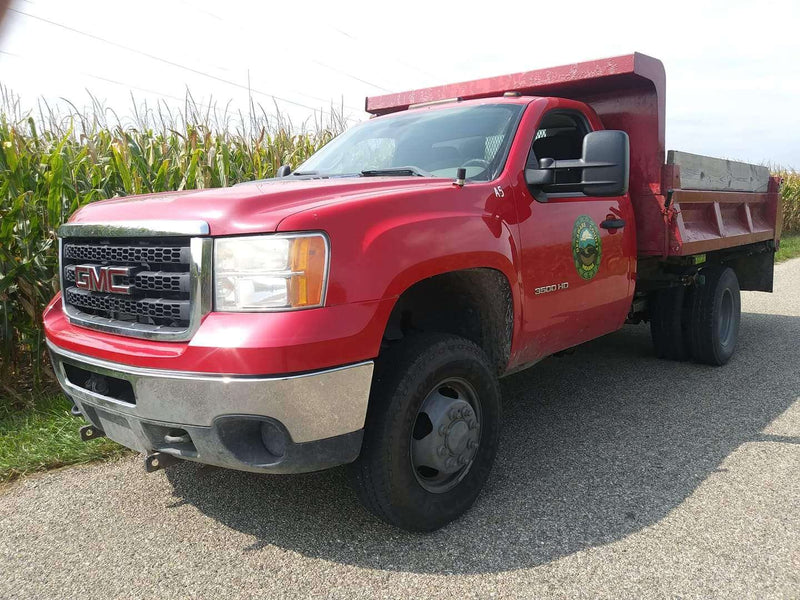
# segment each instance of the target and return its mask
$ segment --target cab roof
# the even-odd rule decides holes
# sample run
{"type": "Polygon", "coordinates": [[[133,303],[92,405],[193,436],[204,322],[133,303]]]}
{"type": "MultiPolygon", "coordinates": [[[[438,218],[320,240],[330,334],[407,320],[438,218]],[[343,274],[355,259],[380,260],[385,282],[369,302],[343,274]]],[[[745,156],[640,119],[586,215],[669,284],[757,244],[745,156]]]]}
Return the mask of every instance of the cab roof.
{"type": "Polygon", "coordinates": [[[658,192],[661,184],[661,171],[665,157],[665,98],[666,78],[663,64],[658,59],[639,53],[632,54],[488,78],[366,98],[366,111],[374,115],[383,115],[406,110],[415,105],[459,97],[462,101],[488,99],[494,102],[530,102],[533,96],[555,96],[581,101],[592,107],[607,129],[620,129],[629,134],[632,153],[630,187],[632,195],[658,192]],[[503,98],[505,92],[520,93],[519,97],[503,98]]]}

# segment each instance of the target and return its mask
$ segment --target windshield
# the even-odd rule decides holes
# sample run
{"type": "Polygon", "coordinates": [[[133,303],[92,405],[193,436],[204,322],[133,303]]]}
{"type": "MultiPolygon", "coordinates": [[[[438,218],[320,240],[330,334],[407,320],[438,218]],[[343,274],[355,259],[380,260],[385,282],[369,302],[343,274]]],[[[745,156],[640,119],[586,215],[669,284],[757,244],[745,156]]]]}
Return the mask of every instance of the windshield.
{"type": "Polygon", "coordinates": [[[455,178],[458,167],[466,168],[468,179],[486,181],[494,179],[501,171],[523,106],[516,104],[485,104],[433,110],[415,110],[394,116],[371,120],[354,127],[333,140],[296,169],[295,175],[340,176],[400,175],[405,176],[423,175],[455,178]]]}

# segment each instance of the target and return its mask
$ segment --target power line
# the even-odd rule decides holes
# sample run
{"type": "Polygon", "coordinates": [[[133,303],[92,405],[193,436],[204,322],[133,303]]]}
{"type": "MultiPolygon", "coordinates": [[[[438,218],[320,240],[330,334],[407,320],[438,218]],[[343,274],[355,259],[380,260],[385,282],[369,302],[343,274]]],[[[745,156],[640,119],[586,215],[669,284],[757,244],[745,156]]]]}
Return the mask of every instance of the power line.
{"type": "MultiPolygon", "coordinates": [[[[77,71],[82,75],[99,80],[130,89],[183,102],[185,102],[187,98],[182,98],[169,94],[146,88],[136,86],[84,71],[77,71]]],[[[30,57],[0,50],[0,53],[20,60],[37,63],[44,63],[44,61],[34,59],[30,57]]],[[[212,106],[199,102],[194,101],[196,105],[208,108],[213,108],[212,106]]]]}
{"type": "MultiPolygon", "coordinates": [[[[306,58],[307,61],[312,62],[322,67],[364,84],[388,93],[392,91],[382,86],[354,75],[346,71],[319,61],[315,59],[306,58]]],[[[226,18],[222,17],[212,12],[192,7],[193,9],[221,22],[231,22],[226,18]]],[[[341,34],[355,41],[359,41],[356,38],[332,26],[327,26],[341,34]]],[[[247,34],[247,30],[237,23],[233,23],[233,26],[247,34]]],[[[354,110],[362,111],[363,109],[345,105],[354,110]]],[[[189,5],[185,0],[180,0],[182,4],[189,5]]]]}
{"type": "MultiPolygon", "coordinates": [[[[134,90],[158,96],[160,100],[164,98],[172,99],[182,103],[187,106],[190,102],[193,106],[205,108],[213,112],[215,120],[218,116],[216,103],[208,104],[195,100],[187,89],[187,95],[183,98],[155,90],[132,85],[99,75],[83,71],[75,71],[79,74],[125,88],[129,90],[134,90]]],[[[45,63],[45,61],[9,52],[4,50],[0,50],[0,54],[6,55],[15,59],[35,63],[45,63]]],[[[183,115],[183,119],[188,123],[190,109],[186,108],[183,115]]],[[[61,97],[61,99],[77,109],[73,103],[68,99],[61,97]]],[[[134,109],[136,110],[135,98],[131,97],[134,104],[134,109]]],[[[91,93],[87,90],[90,97],[94,98],[91,93]]],[[[164,104],[169,112],[169,107],[164,102],[164,104]]],[[[154,112],[154,109],[148,108],[147,110],[154,112]]],[[[223,113],[224,118],[228,113],[223,113]]]]}
{"type": "Polygon", "coordinates": [[[89,38],[145,57],[198,75],[254,93],[269,97],[275,100],[307,109],[313,111],[319,111],[330,115],[331,111],[320,109],[295,101],[246,86],[176,62],[107,39],[48,19],[9,7],[8,10],[16,13],[89,38]]]}
{"type": "Polygon", "coordinates": [[[311,59],[311,62],[328,69],[365,84],[383,91],[389,93],[391,92],[391,90],[365,80],[350,74],[342,70],[332,66],[326,64],[314,59],[311,59]]]}
{"type": "MultiPolygon", "coordinates": [[[[399,64],[409,69],[414,70],[436,80],[437,76],[415,65],[408,63],[392,53],[383,51],[383,54],[389,57],[399,64]]],[[[328,25],[329,28],[356,43],[363,45],[369,43],[333,25],[328,25]]]]}

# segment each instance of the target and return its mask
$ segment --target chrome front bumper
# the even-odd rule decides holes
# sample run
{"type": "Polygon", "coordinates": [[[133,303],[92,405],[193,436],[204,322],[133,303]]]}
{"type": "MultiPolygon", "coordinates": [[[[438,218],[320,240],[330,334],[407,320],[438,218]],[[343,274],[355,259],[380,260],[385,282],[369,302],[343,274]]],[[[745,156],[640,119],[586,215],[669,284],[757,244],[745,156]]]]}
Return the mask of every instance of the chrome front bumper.
{"type": "Polygon", "coordinates": [[[374,364],[368,362],[300,375],[269,377],[233,376],[159,370],[122,365],[70,352],[48,342],[55,372],[62,387],[88,420],[112,439],[130,448],[146,453],[158,451],[205,463],[251,471],[286,472],[310,471],[353,461],[359,453],[374,364]]]}

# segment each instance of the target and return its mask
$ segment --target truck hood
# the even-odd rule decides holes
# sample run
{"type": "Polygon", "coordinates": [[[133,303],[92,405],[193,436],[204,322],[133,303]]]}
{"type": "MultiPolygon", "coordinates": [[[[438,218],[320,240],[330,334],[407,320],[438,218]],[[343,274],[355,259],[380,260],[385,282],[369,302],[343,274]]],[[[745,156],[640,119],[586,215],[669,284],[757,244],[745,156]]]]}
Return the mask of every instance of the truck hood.
{"type": "Polygon", "coordinates": [[[201,220],[208,223],[211,235],[232,235],[276,231],[281,221],[295,213],[333,203],[350,202],[368,198],[393,197],[423,187],[442,189],[452,186],[452,179],[411,177],[383,177],[379,178],[349,178],[304,180],[278,179],[261,181],[225,188],[160,193],[119,198],[92,203],[77,211],[69,221],[73,223],[102,223],[109,224],[122,221],[201,220]]]}

